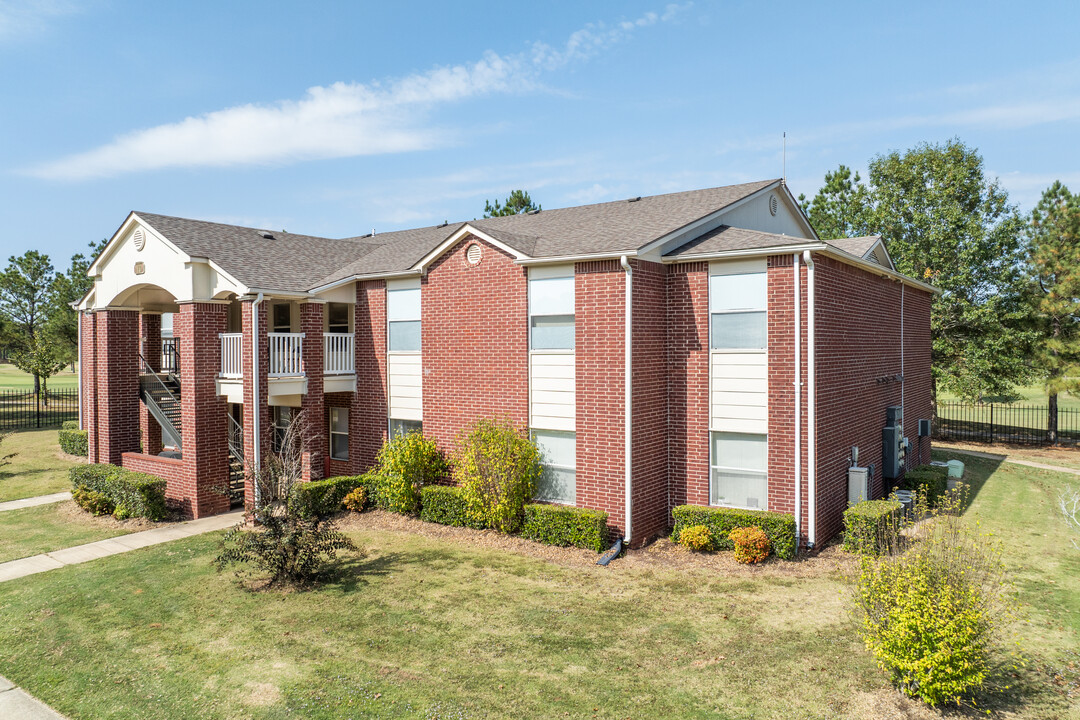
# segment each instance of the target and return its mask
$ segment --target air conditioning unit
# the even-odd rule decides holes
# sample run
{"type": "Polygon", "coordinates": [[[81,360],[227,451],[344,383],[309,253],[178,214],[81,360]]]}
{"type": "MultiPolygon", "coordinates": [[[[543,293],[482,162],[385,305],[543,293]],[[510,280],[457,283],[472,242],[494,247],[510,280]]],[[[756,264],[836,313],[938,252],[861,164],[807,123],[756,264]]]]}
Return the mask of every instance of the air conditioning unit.
{"type": "Polygon", "coordinates": [[[849,507],[862,501],[871,499],[870,488],[870,469],[865,467],[848,467],[848,505],[849,507]]]}

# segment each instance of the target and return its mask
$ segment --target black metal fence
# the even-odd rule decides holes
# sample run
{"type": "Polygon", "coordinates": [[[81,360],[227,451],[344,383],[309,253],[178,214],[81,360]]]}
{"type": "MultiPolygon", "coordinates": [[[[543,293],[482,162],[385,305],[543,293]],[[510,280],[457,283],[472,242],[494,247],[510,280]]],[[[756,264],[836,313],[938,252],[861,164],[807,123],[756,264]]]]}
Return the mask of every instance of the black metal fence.
{"type": "Polygon", "coordinates": [[[73,388],[50,390],[46,393],[36,394],[31,390],[9,389],[0,389],[0,431],[21,428],[36,428],[58,426],[65,421],[78,419],[78,390],[73,388]]]}
{"type": "MultiPolygon", "coordinates": [[[[958,402],[939,402],[937,406],[937,419],[934,436],[943,440],[957,440],[992,443],[999,442],[1029,445],[1050,445],[1053,441],[1049,429],[1049,406],[1010,404],[969,404],[958,402]]],[[[1067,444],[1080,444],[1080,409],[1059,409],[1057,413],[1057,442],[1067,444]]]]}

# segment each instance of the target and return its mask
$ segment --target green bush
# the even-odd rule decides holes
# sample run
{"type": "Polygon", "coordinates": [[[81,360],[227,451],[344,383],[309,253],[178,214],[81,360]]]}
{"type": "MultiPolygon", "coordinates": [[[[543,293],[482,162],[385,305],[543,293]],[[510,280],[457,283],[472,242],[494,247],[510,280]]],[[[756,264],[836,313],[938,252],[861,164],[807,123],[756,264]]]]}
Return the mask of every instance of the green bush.
{"type": "Polygon", "coordinates": [[[361,476],[340,476],[323,480],[297,483],[292,488],[289,504],[301,518],[328,517],[342,511],[344,498],[357,487],[363,487],[365,483],[361,476]]]}
{"type": "Polygon", "coordinates": [[[79,425],[78,421],[74,420],[67,421],[63,421],[61,425],[61,429],[66,430],[71,430],[78,429],[79,425]]]}
{"type": "Polygon", "coordinates": [[[675,524],[671,540],[678,543],[682,530],[697,525],[703,525],[708,528],[718,550],[734,550],[734,545],[730,538],[730,534],[734,529],[742,527],[758,527],[765,533],[775,554],[782,559],[793,560],[796,554],[795,525],[794,517],[788,514],[768,511],[728,508],[718,508],[689,505],[675,507],[672,512],[675,519],[675,524]]]}
{"type": "Polygon", "coordinates": [[[148,474],[133,472],[113,465],[101,464],[89,464],[75,467],[69,471],[73,491],[83,486],[90,491],[100,493],[108,498],[115,506],[115,513],[119,518],[132,517],[143,517],[155,521],[164,519],[167,513],[165,497],[166,480],[148,474]]]}
{"type": "Polygon", "coordinates": [[[430,485],[422,488],[420,519],[429,522],[458,527],[468,527],[476,529],[486,529],[483,524],[474,520],[469,516],[467,503],[460,487],[430,485]]]}
{"type": "Polygon", "coordinates": [[[540,452],[526,430],[515,426],[507,419],[480,419],[458,436],[453,475],[456,484],[461,487],[472,520],[502,532],[513,533],[519,529],[524,519],[524,506],[532,499],[541,473],[540,452]]]}
{"type": "Polygon", "coordinates": [[[421,511],[421,492],[424,487],[432,484],[445,477],[449,470],[446,460],[434,440],[427,439],[420,432],[411,432],[403,435],[395,435],[380,448],[376,460],[376,467],[370,472],[378,478],[380,501],[380,507],[396,512],[414,515],[421,511]]]}
{"type": "Polygon", "coordinates": [[[941,468],[934,467],[930,469],[923,469],[917,468],[907,471],[902,481],[902,488],[918,493],[925,493],[926,500],[930,507],[937,507],[947,491],[948,484],[947,472],[940,472],[941,468]]]}
{"type": "Polygon", "coordinates": [[[895,500],[871,500],[860,502],[846,510],[843,515],[844,524],[843,549],[848,552],[872,555],[889,554],[897,549],[903,504],[895,500]]]}
{"type": "Polygon", "coordinates": [[[90,490],[85,486],[78,486],[73,492],[73,500],[84,510],[95,516],[99,516],[113,513],[115,509],[114,504],[102,493],[90,490]]]}
{"type": "Polygon", "coordinates": [[[591,509],[545,504],[529,504],[524,506],[524,522],[521,534],[525,538],[550,545],[579,547],[601,552],[607,548],[608,536],[608,513],[591,509]]]}
{"type": "Polygon", "coordinates": [[[86,430],[70,429],[61,429],[58,434],[59,445],[62,451],[70,455],[86,457],[88,454],[88,434],[86,430]]]}

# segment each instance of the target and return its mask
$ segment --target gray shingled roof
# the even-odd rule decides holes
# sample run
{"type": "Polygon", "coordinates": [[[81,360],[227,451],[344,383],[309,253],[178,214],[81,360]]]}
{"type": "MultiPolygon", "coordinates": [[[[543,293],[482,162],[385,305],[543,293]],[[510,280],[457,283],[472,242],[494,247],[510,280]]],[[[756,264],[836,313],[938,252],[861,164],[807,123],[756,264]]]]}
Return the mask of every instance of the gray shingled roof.
{"type": "Polygon", "coordinates": [[[711,231],[665,254],[665,257],[676,258],[693,255],[741,250],[801,245],[814,241],[806,238],[777,234],[722,225],[711,231]]]}
{"type": "Polygon", "coordinates": [[[861,237],[834,239],[827,242],[843,251],[860,258],[864,257],[867,252],[880,240],[880,236],[863,236],[861,237]]]}
{"type": "MultiPolygon", "coordinates": [[[[388,273],[409,269],[464,225],[459,223],[379,234],[373,237],[333,239],[273,231],[274,239],[262,238],[258,229],[138,212],[138,216],[190,256],[207,257],[247,287],[273,290],[305,291],[357,275],[388,273]]],[[[474,220],[468,224],[526,255],[537,258],[633,251],[777,182],[771,180],[567,208],[547,210],[532,214],[474,220]]],[[[732,233],[724,241],[767,242],[770,234],[739,230],[739,241],[732,233]]],[[[746,247],[766,247],[771,245],[742,245],[746,247]]]]}

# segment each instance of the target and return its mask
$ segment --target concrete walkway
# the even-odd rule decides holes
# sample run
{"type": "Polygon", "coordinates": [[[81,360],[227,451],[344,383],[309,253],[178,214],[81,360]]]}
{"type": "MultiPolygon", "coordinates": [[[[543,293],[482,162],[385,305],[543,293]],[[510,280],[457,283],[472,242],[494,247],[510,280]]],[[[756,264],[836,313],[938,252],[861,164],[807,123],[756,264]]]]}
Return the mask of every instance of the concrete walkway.
{"type": "MultiPolygon", "coordinates": [[[[20,559],[0,564],[0,583],[18,578],[137,549],[231,527],[243,519],[243,510],[237,510],[232,512],[152,529],[20,559]]],[[[0,713],[0,718],[8,717],[0,713]]]]}
{"type": "Polygon", "coordinates": [[[1054,471],[1080,476],[1080,470],[1071,468],[1014,458],[1004,454],[998,453],[992,453],[958,448],[947,445],[947,444],[935,443],[935,449],[947,450],[954,453],[963,454],[986,459],[997,460],[1029,467],[1054,471]]]}
{"type": "Polygon", "coordinates": [[[69,500],[72,496],[70,492],[61,492],[47,495],[39,496],[4,502],[0,502],[0,512],[15,510],[69,500]]]}
{"type": "Polygon", "coordinates": [[[7,720],[65,720],[64,716],[61,715],[13,684],[4,677],[0,676],[0,718],[7,720]]]}

